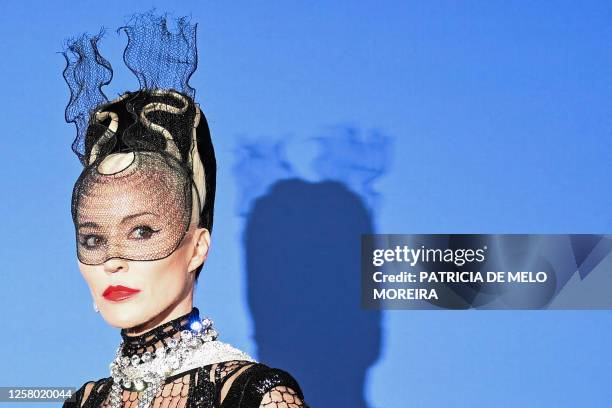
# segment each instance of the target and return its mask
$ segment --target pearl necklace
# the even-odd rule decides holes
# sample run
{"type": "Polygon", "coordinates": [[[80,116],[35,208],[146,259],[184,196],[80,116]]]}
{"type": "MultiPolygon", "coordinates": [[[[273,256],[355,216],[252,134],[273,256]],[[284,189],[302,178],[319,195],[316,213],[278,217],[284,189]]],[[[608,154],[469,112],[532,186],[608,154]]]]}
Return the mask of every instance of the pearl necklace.
{"type": "Polygon", "coordinates": [[[119,408],[123,407],[122,395],[123,389],[131,391],[143,392],[139,397],[137,408],[145,408],[149,407],[164,383],[166,378],[177,372],[183,367],[185,361],[188,361],[193,354],[198,352],[207,343],[213,341],[218,337],[218,333],[212,326],[212,319],[206,318],[200,322],[199,318],[190,323],[189,329],[182,330],[179,339],[171,338],[166,341],[167,346],[157,348],[154,353],[147,351],[140,356],[135,354],[130,357],[122,356],[124,341],[122,341],[117,350],[113,361],[110,365],[110,370],[113,381],[110,393],[110,407],[119,408]]]}

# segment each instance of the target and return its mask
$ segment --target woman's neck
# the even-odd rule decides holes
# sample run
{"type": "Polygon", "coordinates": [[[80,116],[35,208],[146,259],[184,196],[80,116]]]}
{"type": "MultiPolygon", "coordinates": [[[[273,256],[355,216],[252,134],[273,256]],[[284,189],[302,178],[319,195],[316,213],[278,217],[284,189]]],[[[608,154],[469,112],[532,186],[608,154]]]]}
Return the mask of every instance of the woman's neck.
{"type": "Polygon", "coordinates": [[[193,296],[186,296],[177,303],[172,304],[160,313],[148,321],[128,329],[124,329],[124,333],[128,336],[139,336],[153,329],[190,312],[193,307],[193,296]]]}
{"type": "Polygon", "coordinates": [[[172,319],[169,313],[165,319],[159,321],[163,322],[148,330],[143,331],[139,329],[138,334],[134,334],[134,329],[130,335],[125,329],[121,330],[122,342],[122,355],[130,357],[134,355],[140,356],[147,352],[152,353],[157,352],[158,349],[170,346],[172,341],[177,342],[181,339],[183,331],[191,330],[193,323],[201,321],[198,308],[193,307],[172,319]]]}

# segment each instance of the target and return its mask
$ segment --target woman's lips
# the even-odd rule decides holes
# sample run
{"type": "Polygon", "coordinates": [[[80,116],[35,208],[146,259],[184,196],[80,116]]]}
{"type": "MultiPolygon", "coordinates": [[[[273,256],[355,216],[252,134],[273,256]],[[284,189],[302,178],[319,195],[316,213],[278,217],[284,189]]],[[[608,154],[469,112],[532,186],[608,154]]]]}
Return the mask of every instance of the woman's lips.
{"type": "Polygon", "coordinates": [[[113,301],[119,301],[124,300],[134,295],[141,291],[139,290],[130,288],[124,286],[118,285],[116,286],[110,286],[106,288],[102,295],[105,299],[113,301]]]}

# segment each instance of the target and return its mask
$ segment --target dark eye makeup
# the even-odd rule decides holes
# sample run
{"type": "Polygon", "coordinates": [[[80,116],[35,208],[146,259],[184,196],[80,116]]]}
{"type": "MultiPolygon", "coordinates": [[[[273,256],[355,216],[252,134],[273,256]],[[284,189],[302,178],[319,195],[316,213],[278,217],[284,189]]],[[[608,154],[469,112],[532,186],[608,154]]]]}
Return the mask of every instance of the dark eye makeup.
{"type": "Polygon", "coordinates": [[[129,235],[130,239],[149,239],[156,233],[160,231],[161,230],[156,230],[149,226],[145,225],[140,225],[134,228],[133,228],[129,235]]]}
{"type": "MultiPolygon", "coordinates": [[[[80,233],[78,243],[79,241],[80,246],[88,250],[95,250],[106,244],[106,240],[101,234],[85,233],[80,233]]],[[[147,225],[139,225],[133,228],[132,228],[127,237],[128,239],[137,240],[146,240],[151,238],[161,230],[159,229],[155,229],[147,225]]]]}
{"type": "Polygon", "coordinates": [[[99,235],[93,234],[82,234],[84,235],[80,235],[79,241],[80,245],[81,245],[87,249],[94,249],[104,244],[104,238],[99,235]]]}

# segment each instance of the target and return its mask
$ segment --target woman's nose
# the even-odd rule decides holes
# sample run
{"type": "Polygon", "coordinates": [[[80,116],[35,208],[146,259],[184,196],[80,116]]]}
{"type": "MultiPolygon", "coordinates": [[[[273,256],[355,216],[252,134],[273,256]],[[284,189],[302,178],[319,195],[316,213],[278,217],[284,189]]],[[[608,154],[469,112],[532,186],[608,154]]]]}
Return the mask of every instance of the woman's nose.
{"type": "Polygon", "coordinates": [[[121,271],[125,271],[124,272],[128,270],[128,264],[126,260],[119,258],[111,258],[104,262],[104,268],[105,272],[113,273],[121,271]]]}

